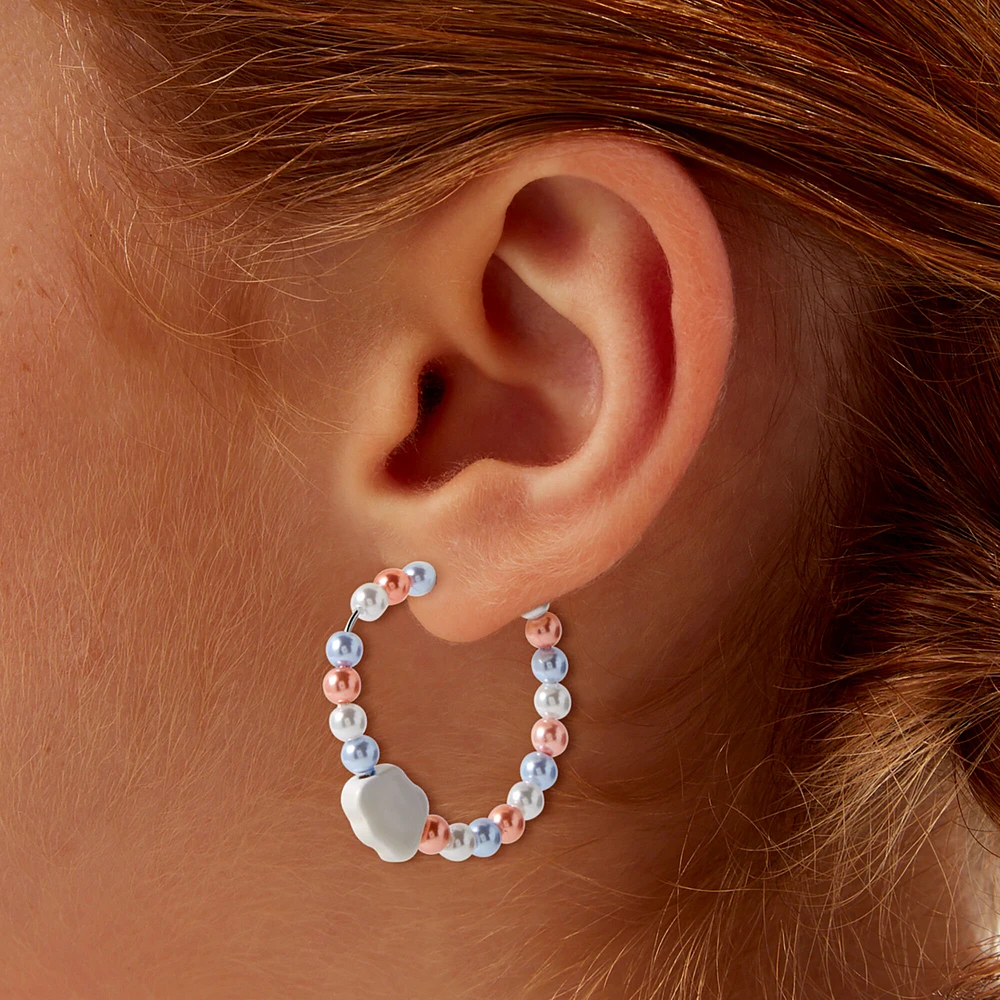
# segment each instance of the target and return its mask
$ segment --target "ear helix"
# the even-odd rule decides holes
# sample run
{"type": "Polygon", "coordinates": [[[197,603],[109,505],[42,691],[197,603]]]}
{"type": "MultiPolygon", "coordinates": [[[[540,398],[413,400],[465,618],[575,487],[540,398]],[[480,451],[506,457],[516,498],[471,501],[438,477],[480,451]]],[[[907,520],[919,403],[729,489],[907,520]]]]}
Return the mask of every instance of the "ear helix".
{"type": "Polygon", "coordinates": [[[329,715],[330,731],[343,743],[341,760],[352,776],[342,790],[341,805],[357,838],[387,862],[411,860],[418,852],[429,855],[438,854],[453,862],[494,856],[503,844],[515,843],[523,834],[527,823],[542,812],[546,792],[558,778],[556,759],[568,746],[568,733],[562,720],[571,709],[571,695],[562,683],[568,671],[568,658],[557,645],[562,635],[562,624],[546,603],[524,614],[526,639],[534,648],[530,668],[540,684],[533,699],[539,718],[530,731],[534,749],[521,760],[520,780],[511,787],[505,802],[472,823],[448,823],[443,817],[430,813],[428,795],[397,766],[381,762],[377,741],[366,735],[369,717],[357,702],[362,687],[357,667],[364,653],[363,641],[353,630],[358,621],[375,622],[392,606],[429,593],[437,583],[437,571],[427,562],[415,561],[400,569],[385,569],[373,582],[357,587],[350,600],[351,616],[344,630],[331,635],[325,650],[332,667],[323,679],[323,694],[336,706],[329,715]]]}

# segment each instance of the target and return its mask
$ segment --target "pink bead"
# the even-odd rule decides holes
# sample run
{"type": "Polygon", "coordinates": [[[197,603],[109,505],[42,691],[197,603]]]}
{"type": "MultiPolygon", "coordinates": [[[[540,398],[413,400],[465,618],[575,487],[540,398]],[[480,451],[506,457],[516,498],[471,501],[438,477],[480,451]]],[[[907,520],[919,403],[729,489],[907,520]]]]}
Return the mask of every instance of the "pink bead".
{"type": "Polygon", "coordinates": [[[555,757],[563,753],[568,748],[569,736],[566,726],[559,720],[552,718],[542,718],[537,721],[532,728],[531,737],[532,744],[536,751],[555,757]]]}
{"type": "Polygon", "coordinates": [[[525,820],[522,811],[515,806],[503,804],[497,807],[490,813],[489,817],[500,829],[503,844],[509,844],[518,841],[525,830],[525,820]]]}
{"type": "Polygon", "coordinates": [[[328,671],[323,680],[323,688],[324,694],[329,701],[335,704],[353,703],[361,692],[361,677],[353,667],[338,667],[328,671]]]}
{"type": "Polygon", "coordinates": [[[390,606],[398,604],[405,600],[409,593],[411,585],[411,581],[408,575],[399,569],[390,568],[382,571],[376,578],[374,582],[383,588],[388,594],[390,606]]]}
{"type": "Polygon", "coordinates": [[[447,821],[439,815],[431,814],[426,820],[418,850],[423,853],[429,855],[438,854],[447,847],[451,836],[450,827],[447,821]]]}
{"type": "Polygon", "coordinates": [[[538,618],[526,622],[525,633],[529,643],[537,648],[544,648],[555,646],[559,641],[562,635],[562,625],[560,619],[550,611],[538,618]]]}

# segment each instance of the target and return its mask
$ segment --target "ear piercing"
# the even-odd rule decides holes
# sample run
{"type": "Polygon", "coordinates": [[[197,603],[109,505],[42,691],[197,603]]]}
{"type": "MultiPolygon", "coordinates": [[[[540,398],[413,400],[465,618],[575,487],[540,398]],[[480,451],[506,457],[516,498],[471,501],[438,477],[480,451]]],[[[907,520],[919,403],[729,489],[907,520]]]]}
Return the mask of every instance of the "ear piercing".
{"type": "Polygon", "coordinates": [[[335,706],[329,717],[330,732],[342,742],[341,761],[352,776],[343,787],[340,802],[355,835],[387,862],[407,861],[417,854],[439,855],[450,861],[464,861],[471,857],[490,857],[522,836],[527,822],[537,817],[543,809],[546,793],[559,777],[556,759],[568,747],[568,732],[562,720],[571,709],[571,694],[562,683],[568,671],[568,658],[557,645],[562,635],[562,624],[546,603],[524,614],[526,639],[535,648],[530,667],[539,684],[533,700],[539,718],[530,731],[534,749],[521,760],[520,780],[511,787],[505,802],[471,823],[448,823],[443,817],[430,813],[428,795],[397,766],[381,762],[377,741],[367,735],[368,715],[357,702],[362,686],[358,667],[364,652],[364,643],[353,630],[358,621],[375,622],[392,606],[430,593],[437,581],[436,569],[427,562],[415,561],[401,569],[387,569],[355,590],[350,599],[351,615],[344,630],[333,634],[327,641],[326,652],[331,668],[323,679],[323,693],[335,706]]]}

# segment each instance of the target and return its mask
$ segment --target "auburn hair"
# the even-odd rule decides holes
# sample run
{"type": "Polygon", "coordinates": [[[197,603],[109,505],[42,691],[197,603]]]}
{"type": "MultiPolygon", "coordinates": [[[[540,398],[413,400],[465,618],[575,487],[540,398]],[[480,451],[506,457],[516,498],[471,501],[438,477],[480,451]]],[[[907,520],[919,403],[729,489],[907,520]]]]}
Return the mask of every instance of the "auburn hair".
{"type": "MultiPolygon", "coordinates": [[[[207,181],[217,207],[234,208],[228,233],[273,249],[288,235],[321,243],[357,237],[433,206],[469,178],[543,135],[562,130],[608,130],[654,144],[750,189],[831,237],[856,260],[873,305],[850,356],[850,400],[836,415],[836,441],[847,488],[831,502],[834,523],[821,525],[824,557],[788,645],[790,692],[776,725],[775,754],[783,769],[787,798],[774,809],[783,831],[749,879],[803,884],[820,863],[841,873],[843,883],[886,877],[909,849],[913,823],[943,797],[1000,820],[1000,17],[980,0],[461,0],[356,0],[348,5],[301,0],[83,0],[66,6],[89,17],[97,48],[108,54],[122,108],[145,129],[145,154],[207,181]]],[[[954,987],[954,996],[1000,998],[998,970],[983,958],[954,987]]],[[[665,995],[700,996],[691,962],[685,973],[665,995]]]]}

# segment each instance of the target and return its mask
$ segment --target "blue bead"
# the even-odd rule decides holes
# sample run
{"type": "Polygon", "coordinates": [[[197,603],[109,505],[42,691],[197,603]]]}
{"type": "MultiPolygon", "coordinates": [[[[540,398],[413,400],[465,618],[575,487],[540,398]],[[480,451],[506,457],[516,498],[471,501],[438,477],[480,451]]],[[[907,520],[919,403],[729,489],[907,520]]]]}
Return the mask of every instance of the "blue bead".
{"type": "Polygon", "coordinates": [[[338,667],[355,667],[362,658],[364,647],[361,637],[353,633],[341,631],[333,634],[328,640],[326,646],[326,654],[331,665],[338,667]]]}
{"type": "Polygon", "coordinates": [[[372,774],[379,759],[380,753],[378,745],[375,740],[365,734],[345,742],[342,748],[341,755],[342,762],[346,769],[357,775],[372,774]]]}
{"type": "Polygon", "coordinates": [[[427,594],[435,587],[437,576],[436,571],[432,565],[424,561],[415,561],[408,564],[403,568],[403,572],[410,578],[411,584],[409,596],[419,597],[427,594]]]}
{"type": "Polygon", "coordinates": [[[489,818],[480,818],[469,824],[471,830],[476,840],[476,845],[473,850],[473,856],[484,858],[493,856],[500,849],[502,842],[502,835],[499,826],[489,818]]]}
{"type": "Polygon", "coordinates": [[[549,755],[539,752],[531,752],[521,762],[520,773],[522,781],[528,782],[535,785],[544,792],[554,784],[558,776],[558,768],[555,760],[549,755]]]}
{"type": "Polygon", "coordinates": [[[568,659],[565,653],[557,646],[536,649],[532,656],[531,667],[535,677],[542,683],[559,683],[566,678],[568,670],[568,659]]]}

